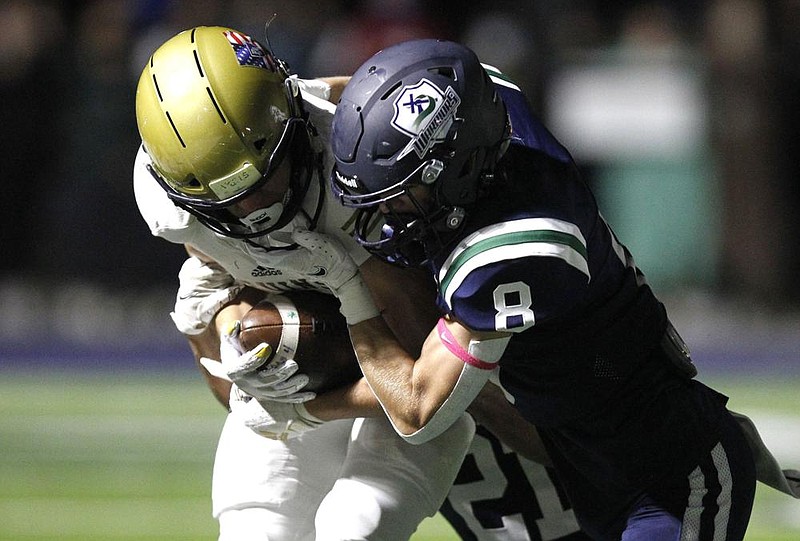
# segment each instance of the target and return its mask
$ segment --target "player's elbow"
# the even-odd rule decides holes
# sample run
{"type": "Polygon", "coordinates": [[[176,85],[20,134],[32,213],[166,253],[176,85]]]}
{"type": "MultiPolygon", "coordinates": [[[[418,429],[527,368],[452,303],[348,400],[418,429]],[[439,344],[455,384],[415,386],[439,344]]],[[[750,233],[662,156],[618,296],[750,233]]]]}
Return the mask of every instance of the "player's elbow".
{"type": "Polygon", "coordinates": [[[441,427],[438,429],[426,422],[422,422],[419,418],[398,418],[396,417],[391,419],[395,430],[400,437],[408,443],[415,445],[419,445],[430,441],[443,432],[446,427],[441,427]]]}
{"type": "Polygon", "coordinates": [[[406,434],[399,434],[405,442],[414,445],[420,445],[428,442],[441,434],[431,431],[427,431],[423,428],[412,433],[406,434]]]}
{"type": "Polygon", "coordinates": [[[417,407],[413,408],[406,407],[400,411],[397,411],[391,416],[392,422],[396,432],[405,439],[416,439],[412,436],[425,432],[429,422],[433,417],[433,412],[424,412],[417,407]]]}
{"type": "Polygon", "coordinates": [[[392,418],[392,423],[397,433],[407,442],[416,445],[425,443],[435,438],[445,432],[463,416],[463,412],[450,412],[438,410],[428,410],[417,408],[408,409],[402,414],[392,418]]]}
{"type": "Polygon", "coordinates": [[[452,442],[461,441],[460,445],[454,445],[453,449],[461,447],[466,451],[470,444],[475,432],[475,422],[469,414],[462,413],[453,419],[446,419],[438,417],[434,417],[427,423],[412,432],[405,433],[397,431],[404,441],[413,445],[418,445],[426,443],[437,438],[446,438],[452,442]]]}

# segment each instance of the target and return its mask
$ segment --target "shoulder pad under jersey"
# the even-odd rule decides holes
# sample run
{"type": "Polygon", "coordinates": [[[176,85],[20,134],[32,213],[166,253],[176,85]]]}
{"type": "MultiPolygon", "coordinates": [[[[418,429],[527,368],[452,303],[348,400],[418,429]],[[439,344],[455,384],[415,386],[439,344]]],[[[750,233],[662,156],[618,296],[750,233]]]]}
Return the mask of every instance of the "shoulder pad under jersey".
{"type": "Polygon", "coordinates": [[[202,226],[190,213],[176,206],[169,198],[164,190],[152,176],[147,167],[150,163],[150,159],[141,144],[135,159],[133,173],[134,195],[140,213],[144,219],[153,235],[175,243],[191,243],[197,228],[202,226]]]}

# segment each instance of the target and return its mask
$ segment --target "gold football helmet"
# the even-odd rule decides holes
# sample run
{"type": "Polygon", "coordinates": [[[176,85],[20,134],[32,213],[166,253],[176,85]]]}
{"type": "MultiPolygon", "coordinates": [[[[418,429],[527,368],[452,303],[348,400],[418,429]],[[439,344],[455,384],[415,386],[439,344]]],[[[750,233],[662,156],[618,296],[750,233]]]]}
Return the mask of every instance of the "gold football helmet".
{"type": "Polygon", "coordinates": [[[321,178],[319,157],[312,151],[309,128],[297,84],[289,75],[286,65],[262,45],[243,33],[225,27],[197,27],[174,36],[155,51],[142,72],[136,94],[136,118],[144,148],[153,163],[149,170],[174,203],[195,215],[204,224],[220,234],[240,238],[258,237],[286,225],[298,211],[314,174],[321,178]],[[228,208],[252,194],[266,184],[285,160],[290,164],[289,185],[283,200],[244,219],[237,218],[228,208]]]}

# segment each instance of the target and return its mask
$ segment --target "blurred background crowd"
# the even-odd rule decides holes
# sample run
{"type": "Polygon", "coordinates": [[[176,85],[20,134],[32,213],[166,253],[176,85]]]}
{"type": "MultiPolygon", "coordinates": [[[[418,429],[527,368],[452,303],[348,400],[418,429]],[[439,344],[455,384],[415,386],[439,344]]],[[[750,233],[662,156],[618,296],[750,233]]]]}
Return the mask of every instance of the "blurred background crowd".
{"type": "Polygon", "coordinates": [[[263,42],[266,30],[273,51],[301,76],[348,74],[381,47],[418,36],[459,40],[474,49],[483,61],[504,70],[525,89],[537,113],[576,157],[596,191],[605,214],[661,295],[690,292],[772,313],[791,313],[800,306],[800,148],[800,0],[473,0],[469,2],[438,0],[90,0],[84,1],[4,0],[0,5],[0,170],[3,191],[0,200],[0,300],[3,304],[0,333],[6,344],[33,332],[44,306],[51,313],[50,329],[89,343],[115,324],[138,336],[167,329],[182,249],[151,237],[136,209],[131,188],[131,166],[139,142],[134,113],[135,86],[142,68],[155,48],[177,32],[200,24],[237,27],[263,42]]]}

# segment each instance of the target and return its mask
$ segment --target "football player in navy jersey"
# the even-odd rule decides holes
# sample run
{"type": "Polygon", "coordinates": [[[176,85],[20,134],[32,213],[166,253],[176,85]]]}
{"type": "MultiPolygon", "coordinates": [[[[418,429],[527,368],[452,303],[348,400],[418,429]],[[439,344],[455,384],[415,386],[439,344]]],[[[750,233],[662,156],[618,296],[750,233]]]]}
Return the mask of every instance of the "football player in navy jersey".
{"type": "MultiPolygon", "coordinates": [[[[746,438],[726,407],[727,397],[699,382],[687,349],[633,259],[605,221],[571,157],[528,110],[523,96],[490,67],[481,65],[472,50],[451,42],[419,39],[390,47],[374,55],[356,71],[343,93],[333,121],[332,141],[335,163],[330,183],[343,205],[358,209],[356,238],[372,254],[397,265],[427,267],[436,280],[442,317],[428,336],[417,359],[401,348],[379,317],[351,324],[351,335],[364,374],[399,435],[415,445],[430,440],[456,420],[490,379],[499,384],[520,413],[537,427],[583,529],[596,540],[742,540],[751,513],[756,477],[754,459],[746,438]],[[370,226],[380,219],[384,222],[379,240],[368,237],[370,226]]],[[[333,254],[336,242],[316,241],[333,254]]]]}

